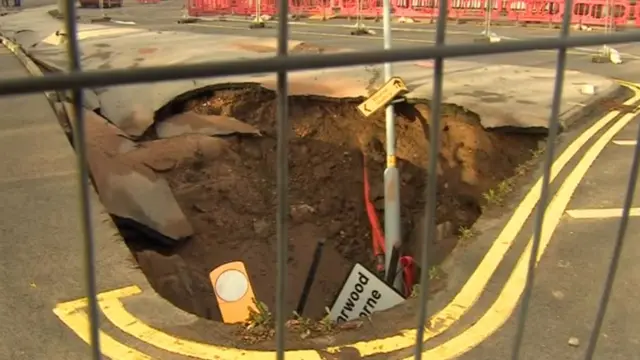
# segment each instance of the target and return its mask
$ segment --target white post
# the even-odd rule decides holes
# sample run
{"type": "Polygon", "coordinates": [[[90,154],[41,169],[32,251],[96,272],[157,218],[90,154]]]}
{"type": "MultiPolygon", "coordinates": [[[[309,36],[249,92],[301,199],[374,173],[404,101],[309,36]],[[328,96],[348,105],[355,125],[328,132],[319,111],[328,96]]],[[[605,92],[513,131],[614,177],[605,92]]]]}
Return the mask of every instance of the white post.
{"type": "MultiPolygon", "coordinates": [[[[399,268],[400,263],[391,264],[391,254],[394,248],[394,245],[401,241],[400,181],[396,158],[396,145],[395,118],[393,105],[388,105],[386,109],[386,142],[387,162],[384,174],[384,186],[385,248],[386,252],[385,257],[385,274],[393,267],[399,268]]],[[[383,27],[384,49],[388,50],[392,48],[391,15],[391,0],[383,0],[383,27]]],[[[392,285],[399,291],[403,293],[403,284],[402,271],[398,271],[392,285]]],[[[392,63],[384,63],[384,78],[385,82],[389,81],[392,76],[392,63]]]]}
{"type": "Polygon", "coordinates": [[[66,16],[65,4],[65,0],[57,0],[57,5],[58,11],[61,17],[65,18],[66,16]]]}

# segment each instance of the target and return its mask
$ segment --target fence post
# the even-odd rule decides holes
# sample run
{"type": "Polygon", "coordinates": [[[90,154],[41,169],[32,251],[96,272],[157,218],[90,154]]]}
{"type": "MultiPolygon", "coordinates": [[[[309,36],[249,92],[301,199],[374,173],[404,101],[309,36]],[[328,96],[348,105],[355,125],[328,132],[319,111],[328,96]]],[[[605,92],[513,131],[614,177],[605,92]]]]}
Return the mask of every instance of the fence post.
{"type": "Polygon", "coordinates": [[[363,22],[363,16],[362,12],[363,8],[363,1],[365,0],[356,0],[356,19],[355,30],[351,31],[351,35],[365,35],[374,33],[370,31],[369,31],[366,26],[363,22]]]}
{"type": "Polygon", "coordinates": [[[62,18],[66,18],[65,0],[57,0],[57,6],[58,12],[62,18]]]}
{"type": "MultiPolygon", "coordinates": [[[[485,8],[484,29],[481,33],[479,37],[475,39],[474,38],[475,42],[484,42],[493,43],[498,42],[501,40],[499,36],[491,31],[491,27],[492,19],[492,15],[494,0],[485,0],[485,8]]],[[[502,0],[495,0],[500,1],[502,0]]]]}
{"type": "MultiPolygon", "coordinates": [[[[611,62],[615,64],[620,64],[622,61],[618,51],[604,43],[599,53],[593,56],[592,60],[594,63],[598,63],[611,62]]],[[[604,25],[605,34],[609,35],[615,33],[615,18],[616,14],[614,0],[607,0],[605,5],[603,9],[605,21],[605,27],[604,25]]]]}
{"type": "MultiPolygon", "coordinates": [[[[252,22],[249,26],[249,28],[253,29],[258,28],[265,28],[265,24],[262,18],[261,9],[261,0],[255,0],[255,10],[256,14],[252,22]]],[[[284,21],[288,21],[288,17],[286,16],[289,14],[284,14],[284,21]]],[[[278,21],[282,21],[282,14],[279,15],[278,21]]],[[[282,9],[277,9],[280,13],[282,13],[282,9]]]]}

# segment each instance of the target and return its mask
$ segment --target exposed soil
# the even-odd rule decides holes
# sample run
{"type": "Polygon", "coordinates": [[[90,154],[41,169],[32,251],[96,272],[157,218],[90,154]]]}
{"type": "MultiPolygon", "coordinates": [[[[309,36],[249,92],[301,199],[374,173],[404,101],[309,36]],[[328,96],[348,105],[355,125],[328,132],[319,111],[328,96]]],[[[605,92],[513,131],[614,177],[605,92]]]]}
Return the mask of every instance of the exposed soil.
{"type": "MultiPolygon", "coordinates": [[[[169,252],[152,249],[134,239],[127,239],[137,261],[156,291],[180,308],[203,317],[220,321],[220,315],[208,275],[217,266],[232,261],[243,261],[247,268],[257,298],[273,309],[275,301],[276,257],[276,113],[275,94],[260,87],[216,91],[203,98],[172,106],[171,112],[191,110],[201,113],[231,116],[257,127],[264,135],[260,137],[232,136],[225,138],[232,146],[226,156],[212,160],[199,157],[186,159],[165,174],[180,205],[194,226],[197,235],[182,246],[169,252]]],[[[363,155],[366,160],[367,174],[372,187],[370,197],[377,209],[379,219],[383,221],[383,173],[385,165],[385,140],[384,111],[365,119],[355,108],[363,99],[339,99],[296,96],[290,98],[289,187],[288,310],[293,311],[299,297],[317,241],[320,237],[328,240],[304,316],[321,318],[336,295],[354,262],[373,268],[371,228],[366,214],[363,186],[363,155]]],[[[483,130],[477,115],[454,105],[445,105],[443,109],[438,173],[437,224],[449,222],[451,230],[470,226],[480,215],[484,193],[512,175],[518,165],[530,159],[541,135],[505,133],[483,130]]],[[[406,254],[413,255],[419,250],[417,225],[423,213],[428,147],[429,101],[397,105],[397,145],[398,165],[401,175],[401,204],[406,254]]],[[[456,245],[456,233],[442,239],[430,239],[430,264],[439,264],[456,245]]]]}

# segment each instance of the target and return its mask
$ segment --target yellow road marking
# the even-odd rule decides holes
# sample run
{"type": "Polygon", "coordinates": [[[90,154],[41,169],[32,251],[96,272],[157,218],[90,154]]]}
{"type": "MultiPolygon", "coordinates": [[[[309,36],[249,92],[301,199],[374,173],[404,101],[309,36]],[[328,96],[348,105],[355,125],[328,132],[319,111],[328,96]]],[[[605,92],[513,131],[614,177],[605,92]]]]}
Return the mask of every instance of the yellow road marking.
{"type": "MultiPolygon", "coordinates": [[[[525,251],[519,259],[517,264],[502,290],[498,298],[485,314],[469,328],[459,335],[443,344],[423,352],[423,356],[442,360],[455,358],[468,351],[490,336],[504,324],[514,311],[525,286],[529,259],[532,249],[532,237],[529,242],[525,251]]],[[[574,192],[590,167],[613,137],[638,115],[640,111],[638,109],[633,113],[625,115],[600,137],[582,158],[566,179],[547,209],[545,215],[537,261],[539,262],[574,192]]],[[[410,360],[414,357],[408,357],[403,360],[410,360]]]]}
{"type": "MultiPolygon", "coordinates": [[[[570,210],[566,211],[567,215],[573,218],[580,219],[589,219],[612,218],[617,218],[622,216],[623,208],[611,208],[609,209],[582,209],[570,210]]],[[[629,216],[640,216],[640,208],[631,208],[630,211],[629,216]]]]}
{"type": "MultiPolygon", "coordinates": [[[[129,313],[118,299],[112,299],[99,302],[100,306],[106,318],[123,331],[141,340],[161,349],[178,354],[206,360],[216,360],[220,359],[229,360],[240,359],[245,360],[272,359],[274,351],[256,351],[242,350],[234,348],[229,348],[191,341],[177,338],[153,328],[145,324],[129,313]]],[[[286,360],[322,360],[322,358],[316,350],[293,350],[286,352],[286,360]]]]}
{"type": "MultiPolygon", "coordinates": [[[[530,215],[538,201],[543,179],[539,179],[518,207],[479,265],[458,294],[446,307],[430,319],[431,328],[426,331],[424,341],[442,333],[463,316],[471,306],[473,306],[482,293],[493,273],[514,241],[516,236],[530,215]]],[[[109,306],[103,309],[105,316],[123,331],[155,346],[168,351],[209,360],[209,354],[221,353],[227,358],[242,358],[257,359],[272,355],[272,352],[253,351],[227,348],[179,339],[147,326],[138,321],[122,307],[113,301],[108,301],[109,306]]],[[[363,356],[392,352],[412,346],[416,340],[416,329],[403,330],[397,335],[381,339],[371,340],[325,349],[330,352],[336,352],[345,347],[355,348],[363,356]]],[[[551,181],[555,178],[571,159],[584,145],[587,141],[619,115],[620,111],[614,111],[599,120],[577,138],[570,145],[555,161],[551,170],[551,181]]],[[[630,105],[640,100],[640,92],[634,88],[635,95],[624,103],[630,105]]],[[[306,351],[301,356],[309,359],[316,359],[319,355],[314,351],[306,351]]],[[[291,356],[300,356],[293,351],[291,356]]]]}
{"type": "Polygon", "coordinates": [[[638,141],[632,140],[614,140],[613,143],[617,145],[626,146],[636,146],[637,142],[638,141]]]}
{"type": "MultiPolygon", "coordinates": [[[[54,314],[80,338],[91,346],[90,331],[90,324],[88,316],[83,309],[88,303],[86,298],[81,299],[59,304],[53,309],[54,314]]],[[[102,354],[113,360],[153,360],[153,358],[147,355],[125,345],[117,341],[102,331],[98,331],[102,354]]],[[[131,287],[104,293],[99,295],[99,301],[104,301],[108,299],[134,295],[141,291],[135,287],[131,287]]]]}
{"type": "MultiPolygon", "coordinates": [[[[113,360],[154,360],[151,357],[134,349],[122,344],[103,332],[104,331],[99,331],[99,339],[101,346],[101,351],[103,355],[113,360]]],[[[79,337],[88,344],[91,345],[89,330],[90,325],[86,312],[82,310],[79,310],[74,312],[62,315],[56,314],[61,320],[64,323],[79,337]]]]}

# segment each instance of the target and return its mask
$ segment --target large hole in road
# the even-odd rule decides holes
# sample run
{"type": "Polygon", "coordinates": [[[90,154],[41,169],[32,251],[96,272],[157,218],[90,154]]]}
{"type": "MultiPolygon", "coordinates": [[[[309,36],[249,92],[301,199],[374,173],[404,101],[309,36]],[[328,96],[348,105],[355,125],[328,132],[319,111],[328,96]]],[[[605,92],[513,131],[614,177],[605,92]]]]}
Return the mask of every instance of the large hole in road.
{"type": "MultiPolygon", "coordinates": [[[[224,139],[232,145],[226,155],[215,159],[198,156],[184,160],[164,174],[183,210],[195,228],[195,236],[180,247],[170,250],[151,247],[141,234],[126,233],[125,238],[140,267],[155,290],[179,308],[205,318],[220,320],[220,314],[209,276],[213,268],[231,261],[242,261],[246,265],[256,297],[272,309],[275,305],[276,253],[276,101],[274,92],[260,87],[245,87],[240,89],[208,91],[171,104],[160,112],[175,113],[190,110],[200,113],[235,117],[261,130],[263,136],[230,136],[224,139]]],[[[288,259],[288,287],[287,310],[294,311],[318,240],[325,237],[326,245],[305,312],[306,317],[321,318],[337,294],[353,264],[357,262],[373,269],[375,264],[372,248],[372,229],[366,212],[363,186],[365,171],[371,184],[369,196],[380,220],[384,219],[383,174],[386,160],[384,110],[365,119],[356,108],[362,99],[293,96],[289,98],[291,129],[289,155],[289,199],[290,209],[288,259]]],[[[456,245],[458,229],[470,227],[480,216],[487,192],[514,174],[516,168],[530,159],[543,135],[484,129],[477,115],[456,105],[446,104],[442,107],[440,152],[437,168],[437,222],[453,230],[442,238],[430,239],[430,264],[439,264],[456,245]]],[[[419,261],[421,220],[424,214],[430,104],[427,100],[396,105],[398,166],[401,176],[401,205],[404,252],[419,261]]]]}

